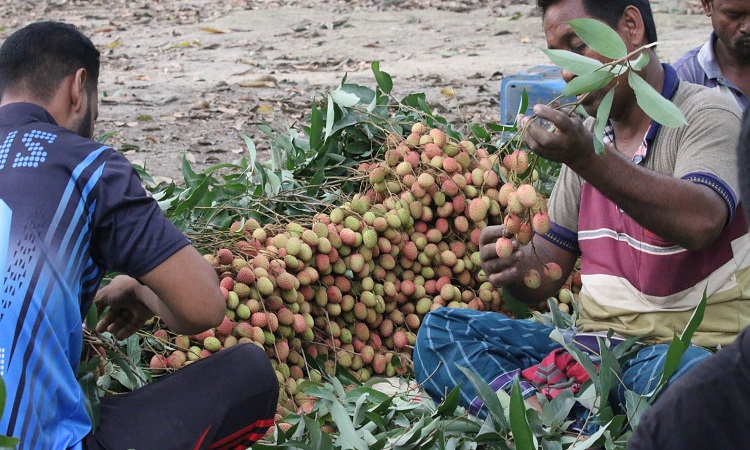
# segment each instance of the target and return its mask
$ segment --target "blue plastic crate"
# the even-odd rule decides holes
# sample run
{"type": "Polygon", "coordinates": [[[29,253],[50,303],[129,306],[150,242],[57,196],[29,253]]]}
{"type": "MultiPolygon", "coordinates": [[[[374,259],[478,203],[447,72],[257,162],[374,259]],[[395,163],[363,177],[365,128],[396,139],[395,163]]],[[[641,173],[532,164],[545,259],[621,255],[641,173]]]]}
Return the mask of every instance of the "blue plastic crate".
{"type": "MultiPolygon", "coordinates": [[[[566,84],[562,77],[560,68],[556,66],[547,66],[542,65],[532,67],[524,72],[511,75],[502,79],[500,90],[500,123],[504,125],[512,125],[518,112],[522,97],[522,91],[526,89],[529,102],[526,114],[531,116],[533,106],[537,104],[548,104],[560,95],[566,84]]],[[[575,97],[564,98],[563,103],[575,102],[575,97]]]]}

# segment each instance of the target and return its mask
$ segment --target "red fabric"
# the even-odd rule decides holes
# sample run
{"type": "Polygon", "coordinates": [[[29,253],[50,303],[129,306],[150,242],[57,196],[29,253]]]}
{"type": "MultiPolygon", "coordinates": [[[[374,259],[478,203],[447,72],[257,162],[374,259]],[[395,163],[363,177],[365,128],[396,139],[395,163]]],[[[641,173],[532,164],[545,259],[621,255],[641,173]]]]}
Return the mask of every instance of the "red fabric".
{"type": "Polygon", "coordinates": [[[582,365],[575,360],[574,357],[563,349],[556,349],[548,355],[537,365],[528,368],[522,371],[522,377],[526,380],[534,384],[540,392],[550,399],[555,397],[564,390],[569,389],[576,394],[580,389],[581,385],[590,379],[588,374],[582,365]]]}
{"type": "Polygon", "coordinates": [[[257,421],[250,425],[219,441],[213,443],[210,447],[211,450],[229,450],[233,448],[241,442],[245,441],[256,442],[263,437],[267,429],[274,424],[273,419],[263,419],[257,421]]]}

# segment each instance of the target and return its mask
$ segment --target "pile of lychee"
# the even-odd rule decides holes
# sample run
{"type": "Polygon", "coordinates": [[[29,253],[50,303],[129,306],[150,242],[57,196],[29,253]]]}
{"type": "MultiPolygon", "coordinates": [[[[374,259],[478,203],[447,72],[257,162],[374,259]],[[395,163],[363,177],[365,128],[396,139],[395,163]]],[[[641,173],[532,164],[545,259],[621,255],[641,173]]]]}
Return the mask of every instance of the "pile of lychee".
{"type": "MultiPolygon", "coordinates": [[[[387,149],[381,161],[359,165],[357,171],[367,188],[343,204],[304,222],[262,226],[252,218],[232,225],[233,242],[205,258],[215,266],[227,304],[226,318],[219,327],[194,336],[172,336],[162,329],[153,334],[175,350],[153,356],[152,369],[175,368],[239,343],[248,342],[262,347],[271,358],[282,386],[281,405],[290,409],[306,402],[297,389],[300,379],[319,380],[323,375],[309,359],[327,356],[321,370],[332,374],[340,364],[362,382],[374,374],[393,375],[408,371],[417,331],[425,314],[439,307],[455,307],[511,313],[500,294],[486,279],[479,256],[479,235],[485,226],[504,224],[508,235],[497,242],[497,254],[502,257],[509,257],[515,239],[519,244],[529,243],[534,233],[546,233],[550,226],[545,199],[533,186],[534,176],[527,153],[520,149],[505,155],[493,154],[469,141],[453,141],[441,130],[416,123],[406,138],[392,134],[386,142],[387,149]]],[[[527,274],[527,278],[540,278],[538,274],[527,274]]],[[[552,266],[548,275],[554,277],[552,266]]]]}

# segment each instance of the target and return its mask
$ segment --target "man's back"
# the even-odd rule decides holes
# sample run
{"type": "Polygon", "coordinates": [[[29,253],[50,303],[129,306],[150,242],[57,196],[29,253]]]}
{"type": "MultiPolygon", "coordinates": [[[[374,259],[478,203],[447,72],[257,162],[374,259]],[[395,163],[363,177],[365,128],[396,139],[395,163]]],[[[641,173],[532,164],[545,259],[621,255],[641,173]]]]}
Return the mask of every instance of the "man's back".
{"type": "Polygon", "coordinates": [[[8,388],[6,407],[0,425],[0,433],[19,437],[27,448],[66,448],[76,445],[90,430],[90,421],[84,406],[84,399],[75,377],[82,349],[82,317],[90,306],[106,269],[123,270],[137,274],[152,268],[149,260],[135,261],[152,244],[155,252],[186,245],[186,239],[177,232],[170,234],[167,246],[148,237],[160,237],[145,229],[149,214],[162,213],[148,203],[144,203],[139,182],[126,160],[111,149],[56,125],[53,118],[41,107],[28,103],[13,103],[0,108],[0,240],[0,262],[6,271],[0,309],[0,372],[8,388]]]}

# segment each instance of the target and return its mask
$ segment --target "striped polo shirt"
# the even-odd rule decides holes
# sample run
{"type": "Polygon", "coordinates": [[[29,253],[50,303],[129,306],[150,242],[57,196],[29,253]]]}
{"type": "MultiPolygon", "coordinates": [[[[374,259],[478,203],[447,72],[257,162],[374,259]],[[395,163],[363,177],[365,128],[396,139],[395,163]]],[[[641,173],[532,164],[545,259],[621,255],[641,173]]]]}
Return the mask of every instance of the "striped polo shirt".
{"type": "MultiPolygon", "coordinates": [[[[708,301],[705,317],[693,340],[696,344],[710,347],[729,344],[741,329],[750,324],[750,240],[747,234],[748,228],[736,195],[738,187],[735,151],[740,129],[740,111],[732,100],[704,87],[686,83],[677,83],[672,91],[668,85],[675,77],[673,69],[665,65],[667,74],[662,95],[671,99],[685,114],[688,124],[679,128],[662,127],[653,122],[645,141],[647,152],[634,162],[659,173],[705,185],[713,189],[726,204],[730,219],[719,237],[706,249],[690,251],[665,240],[641,226],[610,200],[567,167],[563,168],[550,200],[550,214],[553,225],[546,238],[557,245],[581,256],[582,289],[579,296],[580,316],[577,325],[581,331],[604,331],[611,329],[624,336],[646,335],[649,342],[668,342],[683,330],[706,289],[708,301]]],[[[593,126],[593,119],[586,125],[593,126]]]]}

